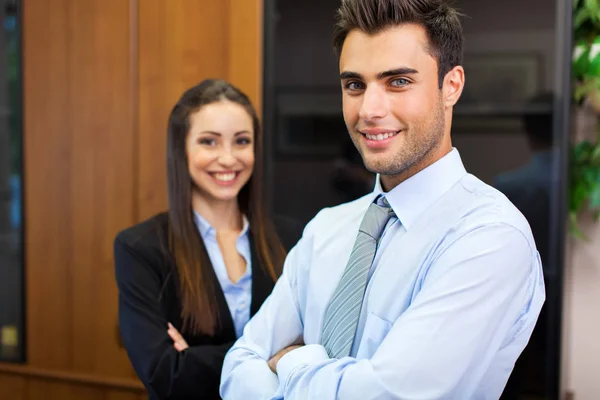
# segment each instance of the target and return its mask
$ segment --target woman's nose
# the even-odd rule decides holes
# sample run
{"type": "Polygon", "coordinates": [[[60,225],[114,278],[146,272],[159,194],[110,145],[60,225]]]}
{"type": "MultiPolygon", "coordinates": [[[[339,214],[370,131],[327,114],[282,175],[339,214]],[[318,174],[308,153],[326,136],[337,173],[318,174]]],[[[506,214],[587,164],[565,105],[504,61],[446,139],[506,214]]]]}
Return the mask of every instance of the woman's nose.
{"type": "Polygon", "coordinates": [[[227,167],[235,165],[236,159],[234,156],[231,151],[225,151],[219,156],[218,161],[220,165],[227,167]]]}

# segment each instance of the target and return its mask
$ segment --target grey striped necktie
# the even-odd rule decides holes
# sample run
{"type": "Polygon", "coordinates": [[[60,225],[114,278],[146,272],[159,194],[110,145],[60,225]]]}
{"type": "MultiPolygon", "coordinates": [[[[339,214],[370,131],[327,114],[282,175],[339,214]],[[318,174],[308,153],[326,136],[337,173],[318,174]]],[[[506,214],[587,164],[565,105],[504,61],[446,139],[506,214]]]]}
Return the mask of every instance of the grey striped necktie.
{"type": "Polygon", "coordinates": [[[383,197],[384,207],[371,203],[362,221],[347,265],[324,315],[324,319],[321,342],[331,358],[340,358],[349,355],[355,335],[368,276],[371,265],[374,259],[378,241],[388,221],[394,214],[387,201],[383,197]]]}

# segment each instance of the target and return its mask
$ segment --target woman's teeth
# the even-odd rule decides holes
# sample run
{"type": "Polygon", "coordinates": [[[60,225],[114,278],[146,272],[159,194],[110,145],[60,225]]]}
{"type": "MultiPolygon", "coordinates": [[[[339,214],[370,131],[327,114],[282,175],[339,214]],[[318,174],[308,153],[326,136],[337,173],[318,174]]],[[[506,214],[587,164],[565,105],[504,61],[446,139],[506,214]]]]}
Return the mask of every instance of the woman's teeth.
{"type": "Polygon", "coordinates": [[[216,173],[212,175],[217,179],[217,180],[225,182],[231,181],[235,178],[236,174],[237,173],[216,173]]]}
{"type": "Polygon", "coordinates": [[[398,134],[398,132],[390,132],[392,133],[387,133],[374,135],[366,134],[365,135],[369,140],[373,140],[378,141],[384,140],[394,136],[398,134]]]}

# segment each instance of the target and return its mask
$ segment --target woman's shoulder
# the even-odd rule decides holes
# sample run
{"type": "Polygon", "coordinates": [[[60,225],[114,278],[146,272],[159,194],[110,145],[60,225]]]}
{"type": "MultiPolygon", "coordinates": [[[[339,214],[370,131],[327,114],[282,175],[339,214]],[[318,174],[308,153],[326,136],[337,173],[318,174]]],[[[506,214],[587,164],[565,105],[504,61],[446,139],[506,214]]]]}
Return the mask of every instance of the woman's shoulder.
{"type": "Polygon", "coordinates": [[[114,239],[114,256],[116,276],[119,286],[142,280],[144,276],[155,276],[161,281],[167,277],[171,268],[171,260],[167,251],[168,237],[167,233],[168,221],[167,213],[160,213],[139,223],[129,227],[119,232],[114,239]],[[144,275],[149,273],[152,275],[144,275]]]}
{"type": "Polygon", "coordinates": [[[161,212],[145,220],[127,228],[119,232],[115,238],[115,245],[119,244],[124,245],[137,250],[160,248],[164,247],[167,238],[168,218],[167,212],[161,212]]]}

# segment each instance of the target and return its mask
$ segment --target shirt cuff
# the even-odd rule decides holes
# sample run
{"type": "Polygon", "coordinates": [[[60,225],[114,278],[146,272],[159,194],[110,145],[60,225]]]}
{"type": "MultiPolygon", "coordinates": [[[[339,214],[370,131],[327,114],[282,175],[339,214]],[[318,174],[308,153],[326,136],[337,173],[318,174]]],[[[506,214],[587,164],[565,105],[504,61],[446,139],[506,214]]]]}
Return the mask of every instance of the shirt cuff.
{"type": "Polygon", "coordinates": [[[293,350],[285,354],[278,362],[276,368],[279,379],[280,385],[287,385],[289,376],[296,370],[301,367],[316,364],[330,359],[324,347],[317,344],[313,344],[309,345],[306,345],[293,350]]]}

